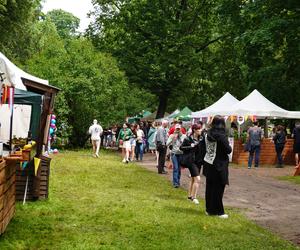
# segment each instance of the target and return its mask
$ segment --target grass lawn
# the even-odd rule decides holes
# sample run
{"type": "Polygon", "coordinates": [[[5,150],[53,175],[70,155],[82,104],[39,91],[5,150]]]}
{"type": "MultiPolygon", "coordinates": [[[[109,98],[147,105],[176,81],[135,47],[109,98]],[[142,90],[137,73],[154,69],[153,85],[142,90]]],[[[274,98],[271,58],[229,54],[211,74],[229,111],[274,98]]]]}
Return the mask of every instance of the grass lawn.
{"type": "Polygon", "coordinates": [[[300,185],[300,176],[282,176],[277,179],[289,181],[296,184],[300,185]]]}
{"type": "Polygon", "coordinates": [[[227,209],[230,216],[228,220],[205,216],[203,200],[200,206],[195,205],[186,199],[186,191],[182,189],[174,189],[164,177],[148,171],[134,164],[125,165],[121,163],[121,157],[113,153],[102,151],[99,159],[92,158],[90,152],[86,151],[72,152],[68,151],[55,156],[51,164],[50,187],[49,199],[45,201],[31,202],[24,205],[18,203],[16,209],[16,215],[9,225],[5,234],[0,237],[0,249],[98,249],[231,249],[297,249],[296,247],[254,224],[236,211],[227,209]]]}

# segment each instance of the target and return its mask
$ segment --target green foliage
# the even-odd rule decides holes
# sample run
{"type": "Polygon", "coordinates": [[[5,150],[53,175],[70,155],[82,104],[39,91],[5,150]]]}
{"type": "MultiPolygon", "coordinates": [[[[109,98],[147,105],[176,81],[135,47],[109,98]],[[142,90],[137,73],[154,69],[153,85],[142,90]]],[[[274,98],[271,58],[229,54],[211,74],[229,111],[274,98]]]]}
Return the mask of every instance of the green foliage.
{"type": "Polygon", "coordinates": [[[205,79],[206,75],[202,69],[201,53],[205,51],[209,45],[215,43],[224,36],[213,32],[213,20],[210,16],[214,11],[214,1],[200,2],[202,1],[161,1],[157,0],[145,1],[103,1],[99,0],[94,2],[98,8],[95,14],[96,22],[91,31],[91,36],[94,42],[100,49],[104,49],[113,53],[118,59],[120,66],[125,70],[130,82],[143,87],[159,97],[160,103],[158,110],[158,116],[163,115],[169,98],[177,92],[185,93],[185,90],[190,88],[192,80],[198,83],[200,88],[203,87],[201,79],[205,79]]]}
{"type": "Polygon", "coordinates": [[[24,205],[17,203],[15,216],[0,239],[0,250],[13,249],[209,249],[222,249],[226,250],[241,249],[297,249],[296,247],[252,223],[245,219],[245,217],[231,209],[226,209],[229,213],[230,219],[224,220],[211,216],[206,216],[203,201],[198,207],[186,200],[186,191],[182,189],[174,189],[166,178],[146,170],[135,164],[125,168],[119,155],[102,151],[100,160],[93,158],[91,151],[65,152],[53,157],[51,164],[49,199],[45,201],[28,202],[24,205]]]}
{"type": "Polygon", "coordinates": [[[80,19],[76,17],[72,14],[68,12],[64,11],[60,9],[56,9],[48,12],[46,16],[50,18],[53,23],[55,24],[57,31],[61,38],[66,39],[71,38],[69,37],[74,37],[79,26],[80,20],[80,19]]]}

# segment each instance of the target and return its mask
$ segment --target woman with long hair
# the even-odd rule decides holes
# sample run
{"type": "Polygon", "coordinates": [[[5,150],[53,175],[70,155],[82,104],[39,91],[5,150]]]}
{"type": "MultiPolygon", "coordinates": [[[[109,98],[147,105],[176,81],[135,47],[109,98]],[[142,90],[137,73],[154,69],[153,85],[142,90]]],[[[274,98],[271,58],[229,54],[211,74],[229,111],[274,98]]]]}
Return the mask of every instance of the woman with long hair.
{"type": "Polygon", "coordinates": [[[202,128],[201,124],[194,124],[191,128],[191,132],[189,136],[185,138],[180,148],[183,152],[182,160],[181,165],[188,168],[190,172],[191,178],[188,193],[188,198],[196,204],[200,204],[197,198],[197,194],[200,184],[200,175],[201,167],[203,163],[203,149],[201,145],[204,140],[204,138],[201,132],[201,128],[202,128]]]}
{"type": "Polygon", "coordinates": [[[225,186],[229,184],[229,173],[228,169],[229,161],[228,154],[232,153],[232,150],[225,132],[225,119],[218,115],[214,117],[210,128],[205,136],[205,145],[206,153],[204,159],[204,169],[203,173],[206,177],[206,189],[205,193],[206,207],[206,213],[209,215],[215,215],[225,219],[229,216],[224,212],[223,201],[223,197],[225,186]]]}

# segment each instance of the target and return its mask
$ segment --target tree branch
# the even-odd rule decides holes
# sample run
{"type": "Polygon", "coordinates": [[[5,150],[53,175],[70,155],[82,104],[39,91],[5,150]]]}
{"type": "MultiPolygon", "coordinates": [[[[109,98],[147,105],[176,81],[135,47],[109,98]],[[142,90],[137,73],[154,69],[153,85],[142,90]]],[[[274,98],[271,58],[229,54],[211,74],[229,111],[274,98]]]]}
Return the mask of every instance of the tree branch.
{"type": "Polygon", "coordinates": [[[216,42],[217,42],[222,39],[230,36],[232,34],[227,34],[229,35],[224,35],[216,38],[212,40],[208,41],[204,44],[201,46],[197,48],[196,49],[196,53],[198,53],[202,51],[208,47],[210,45],[216,42]]]}

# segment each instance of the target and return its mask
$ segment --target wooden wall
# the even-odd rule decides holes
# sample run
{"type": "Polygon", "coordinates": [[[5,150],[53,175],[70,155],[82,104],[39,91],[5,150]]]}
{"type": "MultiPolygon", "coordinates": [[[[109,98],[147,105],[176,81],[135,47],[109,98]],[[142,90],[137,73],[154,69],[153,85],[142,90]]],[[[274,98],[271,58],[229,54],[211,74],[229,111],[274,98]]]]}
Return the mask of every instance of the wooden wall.
{"type": "MultiPolygon", "coordinates": [[[[263,139],[261,145],[260,161],[259,164],[273,165],[277,164],[277,159],[276,155],[275,146],[272,140],[270,139],[263,139]]],[[[247,165],[248,161],[249,152],[244,152],[244,148],[242,142],[239,140],[235,140],[234,143],[233,158],[232,162],[238,164],[247,165]]],[[[284,165],[294,165],[295,163],[293,149],[293,144],[294,140],[292,139],[288,139],[285,145],[285,147],[283,151],[283,161],[284,165]]]]}
{"type": "Polygon", "coordinates": [[[35,200],[40,200],[48,198],[49,183],[50,169],[50,163],[51,159],[42,155],[40,158],[41,160],[40,166],[37,173],[37,176],[35,176],[34,171],[34,166],[32,161],[23,171],[20,167],[20,163],[16,165],[16,201],[23,201],[25,192],[26,181],[28,175],[28,187],[27,191],[26,200],[30,201],[35,200]]]}
{"type": "Polygon", "coordinates": [[[10,161],[0,160],[0,234],[2,234],[5,230],[10,221],[14,215],[15,211],[15,169],[16,161],[10,161]]]}

